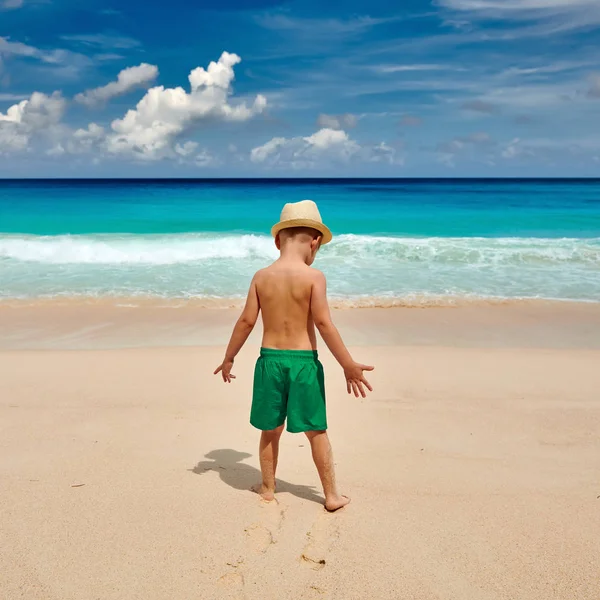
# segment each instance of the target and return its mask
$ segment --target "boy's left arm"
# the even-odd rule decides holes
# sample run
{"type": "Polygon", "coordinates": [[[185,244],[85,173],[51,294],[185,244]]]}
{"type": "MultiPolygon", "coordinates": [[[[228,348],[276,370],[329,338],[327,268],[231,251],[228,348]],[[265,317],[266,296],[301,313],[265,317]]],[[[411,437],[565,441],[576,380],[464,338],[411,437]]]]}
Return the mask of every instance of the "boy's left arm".
{"type": "Polygon", "coordinates": [[[243,346],[253,329],[256,323],[260,309],[260,305],[255,276],[251,283],[244,309],[236,324],[232,333],[231,338],[226,350],[225,357],[221,365],[215,370],[214,374],[221,372],[223,381],[229,383],[236,377],[231,372],[235,358],[243,346]]]}

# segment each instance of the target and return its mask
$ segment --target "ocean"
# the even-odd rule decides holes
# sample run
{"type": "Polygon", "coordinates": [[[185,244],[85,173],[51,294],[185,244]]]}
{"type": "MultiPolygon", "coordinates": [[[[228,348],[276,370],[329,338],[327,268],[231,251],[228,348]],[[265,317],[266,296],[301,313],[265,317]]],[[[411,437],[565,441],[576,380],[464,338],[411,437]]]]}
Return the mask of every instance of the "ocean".
{"type": "Polygon", "coordinates": [[[460,301],[535,298],[600,302],[600,180],[410,180],[354,179],[310,180],[244,180],[0,180],[0,300],[66,297],[190,299],[226,302],[244,297],[253,273],[278,257],[269,232],[284,203],[308,198],[318,202],[324,221],[333,231],[334,241],[320,250],[314,265],[327,274],[329,295],[340,303],[355,306],[452,304],[460,301]]]}

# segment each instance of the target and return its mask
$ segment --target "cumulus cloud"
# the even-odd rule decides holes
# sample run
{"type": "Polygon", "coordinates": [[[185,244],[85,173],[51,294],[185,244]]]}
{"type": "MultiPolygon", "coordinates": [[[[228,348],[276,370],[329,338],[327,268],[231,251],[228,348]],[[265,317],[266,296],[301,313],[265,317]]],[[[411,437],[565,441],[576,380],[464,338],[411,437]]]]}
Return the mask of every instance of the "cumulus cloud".
{"type": "Polygon", "coordinates": [[[218,165],[219,163],[218,159],[207,149],[202,149],[198,150],[199,144],[193,141],[188,141],[181,144],[176,144],[174,148],[175,153],[178,157],[178,161],[182,164],[192,164],[199,167],[213,167],[218,165]]]}
{"type": "Polygon", "coordinates": [[[273,138],[263,145],[252,149],[250,156],[252,162],[272,167],[284,166],[296,169],[307,169],[326,166],[332,163],[347,163],[352,160],[361,159],[365,161],[374,162],[401,163],[400,159],[396,159],[396,150],[384,143],[368,146],[362,146],[350,138],[345,131],[328,128],[322,128],[310,136],[289,138],[279,137],[273,138]]]}
{"type": "Polygon", "coordinates": [[[126,68],[118,73],[117,80],[103,86],[94,89],[88,90],[75,96],[75,101],[91,107],[92,106],[105,102],[114,97],[123,95],[137,88],[146,86],[156,79],[158,75],[158,68],[154,65],[143,63],[140,65],[126,68]]]}
{"type": "Polygon", "coordinates": [[[0,121],[17,123],[31,127],[33,129],[41,129],[51,124],[58,123],[63,115],[66,103],[60,92],[55,92],[49,96],[39,92],[34,92],[29,99],[24,100],[10,107],[5,114],[0,113],[0,121]]]}
{"type": "Polygon", "coordinates": [[[72,154],[80,154],[95,153],[99,154],[102,153],[105,136],[105,129],[95,123],[90,123],[86,129],[81,128],[72,133],[71,137],[64,145],[66,151],[72,154]]]}
{"type": "Polygon", "coordinates": [[[114,120],[111,125],[112,131],[106,136],[106,147],[108,152],[114,154],[128,154],[144,160],[154,160],[174,155],[173,142],[192,127],[203,121],[213,120],[230,121],[245,121],[263,112],[266,106],[266,98],[258,94],[250,107],[244,102],[233,104],[229,102],[232,91],[231,85],[234,78],[234,66],[241,61],[239,56],[224,51],[218,61],[210,63],[207,69],[199,67],[191,71],[189,78],[191,92],[186,92],[182,87],[168,88],[161,86],[151,88],[139,102],[135,108],[128,111],[123,118],[114,120]]]}
{"type": "Polygon", "coordinates": [[[358,124],[358,118],[355,114],[348,113],[340,115],[331,115],[320,113],[317,119],[317,126],[320,128],[326,128],[335,130],[339,130],[353,128],[358,124]]]}
{"type": "MultiPolygon", "coordinates": [[[[59,91],[51,95],[35,92],[29,97],[13,104],[5,113],[0,113],[0,152],[5,153],[28,150],[36,146],[48,156],[57,157],[67,154],[93,154],[93,161],[109,157],[123,157],[141,160],[156,160],[167,158],[201,167],[218,165],[219,161],[206,149],[199,148],[198,143],[185,138],[195,127],[204,121],[245,121],[263,112],[266,106],[266,99],[259,94],[252,102],[232,101],[233,67],[242,60],[236,55],[224,52],[217,62],[211,62],[207,68],[197,67],[189,73],[190,90],[160,86],[148,90],[138,104],[121,118],[115,120],[106,128],[94,122],[75,131],[61,122],[67,103],[59,91]],[[44,143],[32,145],[34,139],[44,143]]],[[[124,93],[153,79],[159,71],[155,66],[144,64],[120,71],[117,80],[105,86],[84,92],[76,96],[77,101],[86,104],[93,104],[124,93]]],[[[19,47],[19,51],[28,52],[27,48],[19,47]]]]}
{"type": "Polygon", "coordinates": [[[278,137],[272,139],[263,145],[252,149],[250,157],[252,162],[265,164],[271,166],[288,164],[294,168],[305,168],[313,166],[322,159],[337,161],[346,161],[360,150],[360,146],[355,141],[351,140],[346,132],[329,128],[323,128],[310,136],[290,138],[278,137]]]}
{"type": "Polygon", "coordinates": [[[31,97],[9,107],[6,113],[0,113],[0,151],[22,151],[28,149],[31,141],[36,135],[50,131],[61,121],[66,105],[66,101],[59,92],[54,92],[51,96],[38,92],[34,92],[31,97]]]}

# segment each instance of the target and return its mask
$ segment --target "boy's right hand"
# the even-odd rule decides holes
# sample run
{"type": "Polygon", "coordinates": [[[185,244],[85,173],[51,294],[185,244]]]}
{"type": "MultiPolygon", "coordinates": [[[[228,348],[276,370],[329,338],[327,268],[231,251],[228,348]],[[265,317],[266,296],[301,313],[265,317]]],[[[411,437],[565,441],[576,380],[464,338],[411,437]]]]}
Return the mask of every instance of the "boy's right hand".
{"type": "Polygon", "coordinates": [[[214,372],[215,375],[221,372],[222,378],[225,383],[231,383],[231,380],[237,378],[231,372],[234,363],[233,360],[225,359],[223,362],[214,372]]]}
{"type": "Polygon", "coordinates": [[[354,393],[355,397],[359,398],[359,392],[364,399],[366,396],[365,387],[372,392],[373,390],[371,386],[364,376],[363,371],[373,371],[375,366],[370,366],[354,362],[349,366],[344,368],[344,373],[347,384],[347,391],[349,394],[354,393]]]}

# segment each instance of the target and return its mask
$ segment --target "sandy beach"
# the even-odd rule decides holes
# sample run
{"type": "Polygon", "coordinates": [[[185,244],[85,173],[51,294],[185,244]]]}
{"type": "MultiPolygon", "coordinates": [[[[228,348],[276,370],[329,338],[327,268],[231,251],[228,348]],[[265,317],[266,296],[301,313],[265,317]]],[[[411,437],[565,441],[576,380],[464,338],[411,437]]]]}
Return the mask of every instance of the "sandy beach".
{"type": "Polygon", "coordinates": [[[228,386],[212,375],[237,312],[227,309],[131,307],[77,303],[50,303],[43,305],[0,305],[0,596],[9,600],[142,600],[234,598],[238,599],[597,600],[600,594],[600,304],[536,303],[421,309],[369,309],[336,311],[334,316],[357,359],[377,366],[370,379],[376,391],[365,400],[347,397],[341,372],[325,348],[321,354],[326,369],[330,428],[341,490],[353,498],[350,506],[332,516],[324,511],[318,478],[304,436],[287,434],[282,438],[277,502],[266,504],[248,489],[258,480],[257,433],[248,423],[251,375],[260,339],[254,334],[236,362],[237,381],[228,386]]]}

